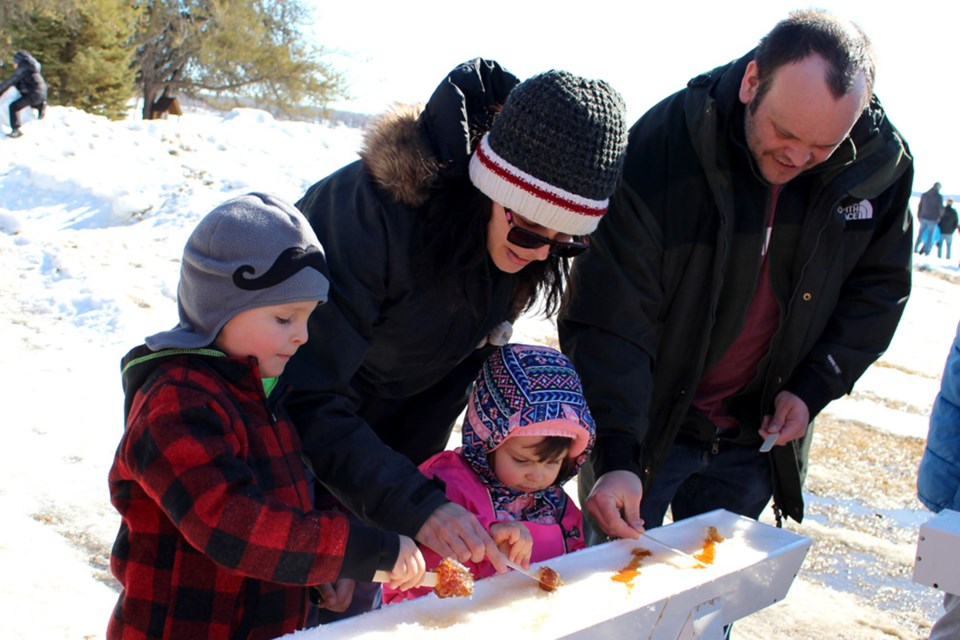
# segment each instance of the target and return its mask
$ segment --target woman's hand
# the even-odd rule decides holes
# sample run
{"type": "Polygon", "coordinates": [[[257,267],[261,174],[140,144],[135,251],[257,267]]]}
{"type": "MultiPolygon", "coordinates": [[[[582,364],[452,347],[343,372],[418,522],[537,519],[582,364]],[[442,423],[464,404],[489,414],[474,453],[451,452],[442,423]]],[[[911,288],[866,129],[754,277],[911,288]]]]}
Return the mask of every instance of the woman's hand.
{"type": "Polygon", "coordinates": [[[493,540],[487,533],[474,515],[458,504],[448,502],[437,508],[422,526],[415,537],[417,541],[433,550],[442,557],[452,557],[463,563],[468,562],[479,563],[486,556],[493,565],[497,572],[502,573],[507,570],[504,557],[493,540]]]}

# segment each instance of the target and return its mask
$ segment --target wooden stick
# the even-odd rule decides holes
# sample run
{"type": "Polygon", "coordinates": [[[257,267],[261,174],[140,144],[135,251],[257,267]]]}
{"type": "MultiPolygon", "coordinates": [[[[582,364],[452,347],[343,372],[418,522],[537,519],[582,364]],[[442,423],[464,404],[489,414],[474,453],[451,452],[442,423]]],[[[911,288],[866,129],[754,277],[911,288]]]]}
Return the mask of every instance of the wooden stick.
{"type": "MultiPolygon", "coordinates": [[[[428,571],[424,575],[423,581],[420,586],[427,587],[435,587],[437,583],[437,573],[428,571]]],[[[385,583],[390,582],[391,578],[389,572],[377,570],[373,578],[372,582],[385,583]]]]}

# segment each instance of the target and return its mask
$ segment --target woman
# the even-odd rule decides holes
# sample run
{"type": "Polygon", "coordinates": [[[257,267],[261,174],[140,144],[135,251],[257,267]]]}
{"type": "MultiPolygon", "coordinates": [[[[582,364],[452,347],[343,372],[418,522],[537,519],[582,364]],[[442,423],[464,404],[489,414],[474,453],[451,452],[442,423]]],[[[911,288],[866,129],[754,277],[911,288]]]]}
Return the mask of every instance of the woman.
{"type": "Polygon", "coordinates": [[[396,109],[375,122],[365,138],[360,159],[312,186],[297,205],[312,223],[325,250],[331,276],[330,300],[312,315],[310,330],[316,337],[296,354],[285,374],[296,390],[287,401],[317,479],[358,516],[385,528],[410,535],[441,555],[479,562],[486,554],[499,572],[506,569],[496,546],[471,513],[445,499],[443,491],[421,475],[415,466],[446,446],[455,419],[465,404],[469,387],[493,345],[507,342],[510,321],[539,302],[551,314],[558,304],[569,257],[584,250],[619,179],[627,142],[623,99],[605,83],[552,70],[521,83],[495,63],[477,59],[456,68],[437,89],[423,111],[396,109]]]}

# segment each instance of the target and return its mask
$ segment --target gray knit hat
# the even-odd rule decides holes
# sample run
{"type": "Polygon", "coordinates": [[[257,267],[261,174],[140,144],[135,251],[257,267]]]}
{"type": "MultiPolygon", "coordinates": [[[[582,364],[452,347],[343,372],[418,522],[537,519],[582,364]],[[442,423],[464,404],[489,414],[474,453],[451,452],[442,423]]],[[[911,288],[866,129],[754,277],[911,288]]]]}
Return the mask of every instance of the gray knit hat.
{"type": "Polygon", "coordinates": [[[154,351],[167,348],[201,348],[212,344],[227,321],[240,312],[254,308],[313,300],[326,301],[329,287],[328,272],[323,250],[317,237],[304,216],[293,206],[273,196],[253,193],[230,200],[217,207],[202,219],[187,241],[182,259],[178,292],[179,324],[171,330],[146,337],[146,345],[154,351]]]}
{"type": "Polygon", "coordinates": [[[553,70],[530,78],[513,89],[487,135],[480,142],[470,161],[469,174],[473,184],[492,200],[549,229],[576,236],[590,234],[597,226],[622,173],[627,142],[625,105],[620,95],[604,81],[587,79],[562,71],[553,70]]]}

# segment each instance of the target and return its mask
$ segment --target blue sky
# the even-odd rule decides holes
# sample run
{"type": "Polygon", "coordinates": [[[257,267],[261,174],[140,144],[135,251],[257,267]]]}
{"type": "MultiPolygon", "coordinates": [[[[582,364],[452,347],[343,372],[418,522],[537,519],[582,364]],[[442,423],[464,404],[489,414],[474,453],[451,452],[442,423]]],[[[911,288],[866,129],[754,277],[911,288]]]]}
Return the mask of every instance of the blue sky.
{"type": "Polygon", "coordinates": [[[935,180],[943,183],[945,193],[960,193],[960,164],[956,159],[954,127],[945,125],[960,103],[956,81],[959,40],[951,30],[960,16],[957,4],[926,0],[884,3],[862,0],[831,0],[812,5],[770,0],[762,2],[717,2],[665,0],[632,3],[632,8],[621,0],[552,1],[518,0],[512,3],[464,3],[448,0],[424,0],[409,3],[356,0],[347,3],[313,0],[317,41],[335,52],[328,59],[348,74],[353,100],[334,106],[367,113],[378,113],[392,102],[424,102],[447,72],[460,62],[478,56],[496,60],[522,79],[553,67],[609,81],[626,99],[631,122],[662,98],[681,88],[689,78],[748,52],[772,26],[792,9],[817,6],[857,22],[873,41],[879,62],[876,90],[889,115],[910,144],[916,160],[915,190],[926,190],[935,180]]]}

